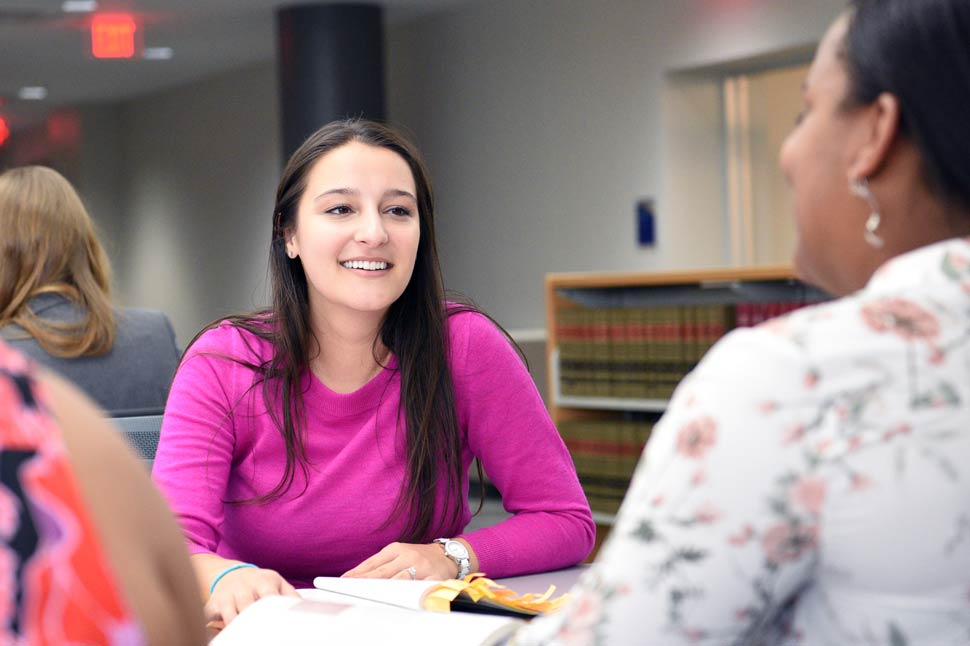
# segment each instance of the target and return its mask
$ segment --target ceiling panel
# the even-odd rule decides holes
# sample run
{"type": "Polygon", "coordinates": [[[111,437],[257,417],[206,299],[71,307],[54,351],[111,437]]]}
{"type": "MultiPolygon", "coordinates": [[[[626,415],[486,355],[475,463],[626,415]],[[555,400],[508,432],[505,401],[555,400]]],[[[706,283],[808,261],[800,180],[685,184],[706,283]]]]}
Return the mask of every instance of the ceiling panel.
{"type": "MultiPolygon", "coordinates": [[[[90,57],[89,15],[72,15],[61,12],[62,0],[0,0],[0,114],[14,130],[39,121],[51,107],[123,100],[198,80],[238,67],[273,58],[275,46],[274,15],[277,8],[294,2],[288,0],[101,0],[97,13],[130,12],[140,20],[143,47],[171,47],[174,54],[170,60],[100,60],[90,57]],[[37,103],[16,98],[20,87],[42,85],[48,89],[48,98],[37,103]]],[[[472,0],[382,0],[388,22],[399,21],[462,4],[472,0]]]]}

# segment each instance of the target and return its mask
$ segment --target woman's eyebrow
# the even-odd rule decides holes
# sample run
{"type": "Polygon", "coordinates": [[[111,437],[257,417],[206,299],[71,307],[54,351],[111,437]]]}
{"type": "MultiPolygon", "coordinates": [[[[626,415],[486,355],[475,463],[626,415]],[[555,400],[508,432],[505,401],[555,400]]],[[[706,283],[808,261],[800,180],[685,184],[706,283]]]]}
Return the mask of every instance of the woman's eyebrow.
{"type": "MultiPolygon", "coordinates": [[[[323,197],[334,194],[357,196],[361,194],[358,190],[350,188],[335,188],[324,191],[313,198],[315,201],[323,197]]],[[[406,197],[411,199],[417,201],[416,197],[411,192],[400,189],[390,189],[384,192],[384,197],[406,197]]]]}
{"type": "Polygon", "coordinates": [[[390,189],[384,193],[384,197],[407,197],[415,201],[417,201],[415,196],[410,192],[405,190],[397,189],[390,189]]]}
{"type": "Polygon", "coordinates": [[[333,188],[335,189],[330,189],[319,194],[314,197],[314,201],[331,194],[352,195],[359,195],[359,191],[355,189],[347,188],[333,188]]]}

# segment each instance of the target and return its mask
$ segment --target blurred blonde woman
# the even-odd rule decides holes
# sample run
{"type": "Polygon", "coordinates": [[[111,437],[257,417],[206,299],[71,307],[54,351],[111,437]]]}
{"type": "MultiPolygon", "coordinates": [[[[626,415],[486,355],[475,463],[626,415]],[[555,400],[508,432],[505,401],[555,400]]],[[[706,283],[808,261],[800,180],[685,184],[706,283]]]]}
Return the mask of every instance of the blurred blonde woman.
{"type": "Polygon", "coordinates": [[[0,302],[0,337],[13,347],[75,382],[111,414],[163,408],[179,355],[171,325],[162,313],[143,310],[113,308],[111,297],[111,268],[106,254],[97,237],[92,220],[72,185],[56,171],[39,165],[11,169],[0,175],[0,302]]]}

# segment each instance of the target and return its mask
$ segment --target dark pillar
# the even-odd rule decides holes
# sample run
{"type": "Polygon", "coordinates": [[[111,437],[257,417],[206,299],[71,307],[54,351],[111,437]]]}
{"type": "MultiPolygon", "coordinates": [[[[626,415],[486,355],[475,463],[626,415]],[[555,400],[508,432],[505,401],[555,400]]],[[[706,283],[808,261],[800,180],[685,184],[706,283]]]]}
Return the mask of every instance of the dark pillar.
{"type": "Polygon", "coordinates": [[[285,161],[313,131],[331,120],[349,117],[361,117],[380,120],[384,119],[384,79],[382,11],[379,6],[352,4],[290,6],[277,11],[277,41],[279,68],[283,155],[285,161]]]}

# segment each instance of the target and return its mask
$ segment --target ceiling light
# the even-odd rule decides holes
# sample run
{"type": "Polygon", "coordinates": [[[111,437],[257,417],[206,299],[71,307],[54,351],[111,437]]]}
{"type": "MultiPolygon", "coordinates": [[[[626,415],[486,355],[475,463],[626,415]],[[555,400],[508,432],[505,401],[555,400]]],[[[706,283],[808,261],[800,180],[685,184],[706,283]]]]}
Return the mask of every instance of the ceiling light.
{"type": "Polygon", "coordinates": [[[90,13],[96,11],[98,7],[98,2],[95,0],[65,0],[61,6],[63,12],[68,13],[90,13]]]}
{"type": "Polygon", "coordinates": [[[26,86],[19,89],[18,96],[21,100],[44,100],[48,94],[47,88],[42,86],[26,86]]]}
{"type": "Polygon", "coordinates": [[[167,60],[173,58],[174,52],[171,47],[146,47],[143,49],[142,58],[149,60],[167,60]]]}

